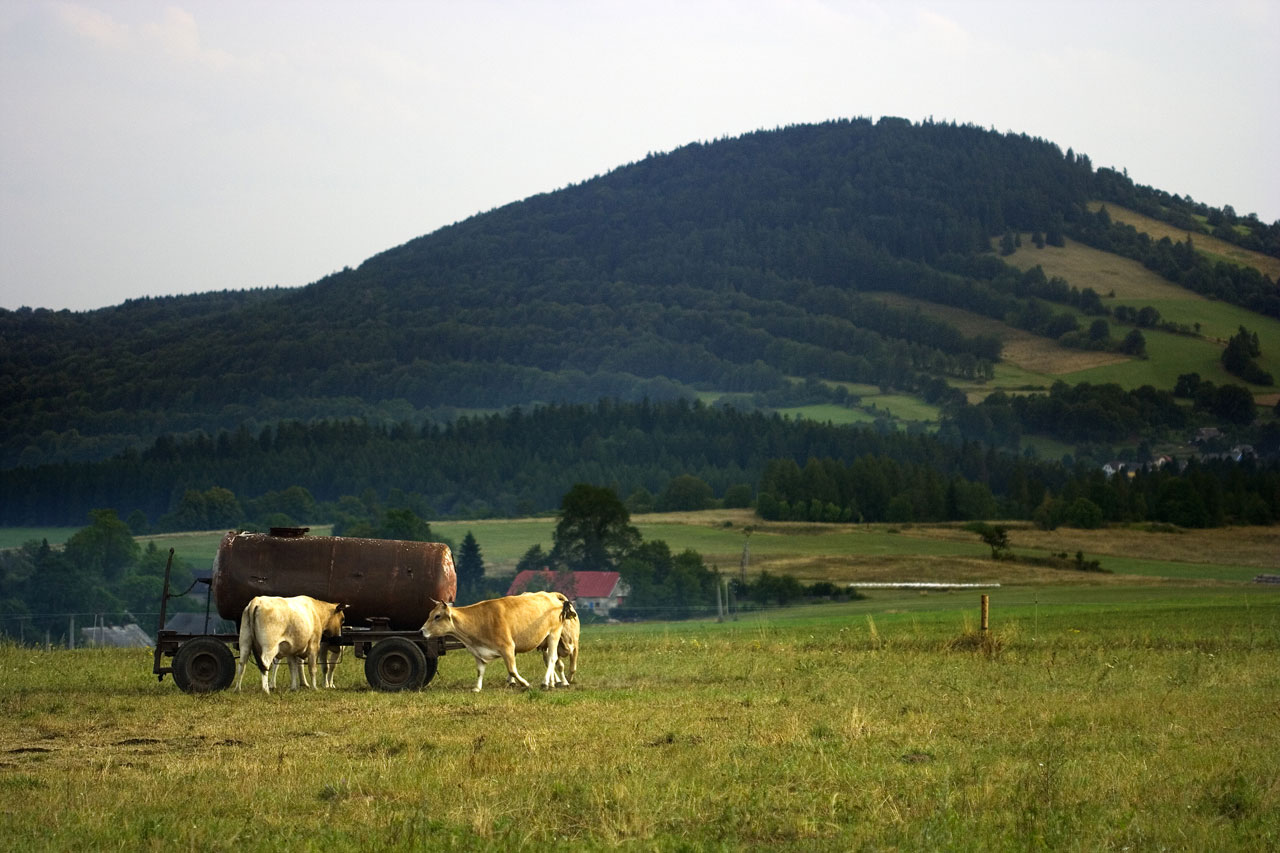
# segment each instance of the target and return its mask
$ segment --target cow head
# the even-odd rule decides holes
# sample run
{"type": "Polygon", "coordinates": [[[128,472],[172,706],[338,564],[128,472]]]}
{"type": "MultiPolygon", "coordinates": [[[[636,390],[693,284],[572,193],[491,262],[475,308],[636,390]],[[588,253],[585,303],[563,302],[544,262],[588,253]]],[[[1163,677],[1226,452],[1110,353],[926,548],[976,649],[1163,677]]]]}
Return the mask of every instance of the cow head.
{"type": "Polygon", "coordinates": [[[323,636],[340,636],[345,617],[345,613],[349,605],[345,604],[335,604],[326,621],[322,631],[323,636]]]}
{"type": "Polygon", "coordinates": [[[437,602],[427,616],[427,620],[421,628],[421,633],[427,638],[440,637],[453,632],[453,616],[451,606],[446,602],[437,602]]]}

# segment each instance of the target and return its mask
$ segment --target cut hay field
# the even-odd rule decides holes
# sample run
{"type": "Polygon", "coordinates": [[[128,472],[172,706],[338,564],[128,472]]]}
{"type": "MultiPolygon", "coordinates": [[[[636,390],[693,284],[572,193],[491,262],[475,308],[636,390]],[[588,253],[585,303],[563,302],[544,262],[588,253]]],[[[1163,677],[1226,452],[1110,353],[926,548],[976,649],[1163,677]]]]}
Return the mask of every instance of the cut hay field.
{"type": "MultiPolygon", "coordinates": [[[[1156,240],[1166,237],[1175,242],[1185,242],[1189,236],[1197,250],[1213,258],[1226,260],[1241,265],[1254,267],[1275,281],[1280,281],[1280,260],[1265,254],[1248,250],[1206,234],[1192,233],[1146,216],[1130,209],[1109,203],[1105,207],[1112,219],[1132,226],[1141,232],[1146,233],[1156,240]]],[[[1096,212],[1104,203],[1095,201],[1088,204],[1089,209],[1096,212]]]]}
{"type": "MultiPolygon", "coordinates": [[[[338,668],[337,690],[265,696],[259,691],[189,696],[151,676],[148,650],[33,651],[0,646],[0,836],[12,850],[460,850],[1139,850],[1267,851],[1280,844],[1280,590],[1233,585],[1206,587],[1024,587],[991,591],[991,631],[977,632],[978,594],[924,595],[878,590],[865,600],[790,608],[728,621],[584,627],[580,678],[571,689],[521,692],[493,686],[473,695],[474,665],[464,652],[446,655],[435,680],[420,693],[380,694],[364,686],[359,662],[348,656],[338,668]]],[[[523,655],[525,674],[538,668],[535,656],[523,655]]]]}

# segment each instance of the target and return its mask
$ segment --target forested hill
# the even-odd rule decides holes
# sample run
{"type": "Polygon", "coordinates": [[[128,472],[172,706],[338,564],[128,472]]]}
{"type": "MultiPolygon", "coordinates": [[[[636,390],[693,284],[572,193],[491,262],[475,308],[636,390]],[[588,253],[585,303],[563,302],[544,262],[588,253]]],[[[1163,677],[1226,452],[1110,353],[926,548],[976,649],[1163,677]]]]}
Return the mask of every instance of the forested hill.
{"type": "MultiPolygon", "coordinates": [[[[1091,292],[1007,266],[991,248],[996,237],[1029,234],[1054,244],[1068,234],[1115,251],[1125,236],[1086,203],[1113,200],[1170,220],[1215,222],[1223,237],[1253,248],[1280,254],[1280,229],[1142,187],[1048,141],[951,124],[917,123],[885,118],[793,127],[680,148],[561,190],[508,205],[409,242],[306,287],[140,300],[93,312],[0,311],[0,466],[102,458],[127,447],[145,447],[159,434],[266,426],[282,419],[359,416],[385,423],[447,417],[457,409],[614,399],[671,399],[699,389],[786,395],[790,377],[877,384],[947,401],[948,380],[982,378],[1001,356],[998,339],[964,334],[946,322],[865,296],[887,290],[972,311],[1058,339],[1079,330],[1078,312],[1108,312],[1091,292]]],[[[1260,312],[1280,316],[1275,285],[1257,272],[1221,264],[1207,273],[1195,253],[1137,246],[1165,276],[1260,312]]]]}

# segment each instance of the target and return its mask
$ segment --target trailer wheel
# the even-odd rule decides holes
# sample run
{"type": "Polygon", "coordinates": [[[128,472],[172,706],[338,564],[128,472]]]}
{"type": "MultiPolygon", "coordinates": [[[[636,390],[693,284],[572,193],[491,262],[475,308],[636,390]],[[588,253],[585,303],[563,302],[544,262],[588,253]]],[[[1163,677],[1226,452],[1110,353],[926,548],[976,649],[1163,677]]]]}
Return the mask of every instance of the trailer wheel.
{"type": "Polygon", "coordinates": [[[182,644],[174,655],[172,675],[179,688],[188,693],[206,693],[225,689],[231,685],[236,671],[236,661],[228,646],[223,642],[210,637],[199,637],[182,644]]]}
{"type": "MultiPolygon", "coordinates": [[[[390,692],[420,689],[430,677],[427,673],[428,661],[423,649],[414,642],[402,637],[390,637],[376,643],[365,658],[365,675],[370,686],[379,691],[390,692]]],[[[434,666],[430,674],[434,676],[434,666]]]]}

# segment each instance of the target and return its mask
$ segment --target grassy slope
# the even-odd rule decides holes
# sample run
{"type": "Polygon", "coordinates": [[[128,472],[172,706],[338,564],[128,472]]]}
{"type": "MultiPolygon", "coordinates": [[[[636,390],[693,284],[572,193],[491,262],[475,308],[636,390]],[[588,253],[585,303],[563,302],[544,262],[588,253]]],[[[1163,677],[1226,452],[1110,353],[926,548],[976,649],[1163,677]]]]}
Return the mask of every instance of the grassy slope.
{"type": "MultiPolygon", "coordinates": [[[[1164,237],[1176,242],[1184,242],[1190,237],[1197,250],[1216,259],[1223,259],[1240,265],[1253,266],[1275,281],[1280,281],[1280,259],[1264,254],[1244,249],[1206,234],[1193,234],[1129,209],[1108,203],[1106,207],[1113,220],[1128,224],[1158,240],[1164,237]]],[[[1094,211],[1103,206],[1101,202],[1091,202],[1088,207],[1094,211]]]]}
{"type": "MultiPolygon", "coordinates": [[[[1060,276],[1078,288],[1091,287],[1103,297],[1104,305],[1155,306],[1162,319],[1189,326],[1200,323],[1202,338],[1194,338],[1143,329],[1150,358],[1143,360],[1128,360],[1080,369],[1068,369],[1068,381],[1115,382],[1132,387],[1146,383],[1169,389],[1180,373],[1196,372],[1209,381],[1240,383],[1221,368],[1220,357],[1224,344],[1242,325],[1259,335],[1263,353],[1259,361],[1264,370],[1280,377],[1280,322],[1228,304],[1206,298],[1165,281],[1137,263],[1069,241],[1065,247],[1036,249],[1025,239],[1023,247],[1005,260],[1024,270],[1039,263],[1048,276],[1060,276]]],[[[1113,323],[1113,337],[1123,336],[1129,328],[1113,323]]]]}
{"type": "MultiPolygon", "coordinates": [[[[992,382],[956,383],[975,403],[997,388],[1008,390],[1045,389],[1055,381],[1112,383],[1134,388],[1145,384],[1164,389],[1172,388],[1180,374],[1194,372],[1215,383],[1241,383],[1222,369],[1220,358],[1224,343],[1242,326],[1258,333],[1262,347],[1261,367],[1275,376],[1280,376],[1280,322],[1225,303],[1210,300],[1164,280],[1137,263],[1068,240],[1065,247],[1036,249],[1027,237],[1020,249],[1005,260],[1024,270],[1039,264],[1048,276],[1060,276],[1078,288],[1091,287],[1103,296],[1104,305],[1155,306],[1163,319],[1192,327],[1199,322],[1202,337],[1191,337],[1144,329],[1149,358],[1133,359],[1106,353],[1085,352],[1061,347],[1055,342],[1012,328],[1000,322],[959,309],[937,305],[889,293],[873,294],[877,299],[896,306],[911,306],[952,323],[967,334],[995,334],[1004,342],[1003,359],[992,382]]],[[[1272,399],[1273,390],[1254,387],[1264,405],[1272,399]]],[[[1130,327],[1112,323],[1112,337],[1122,337],[1130,327]]],[[[1080,314],[1083,325],[1092,321],[1080,314]]]]}

